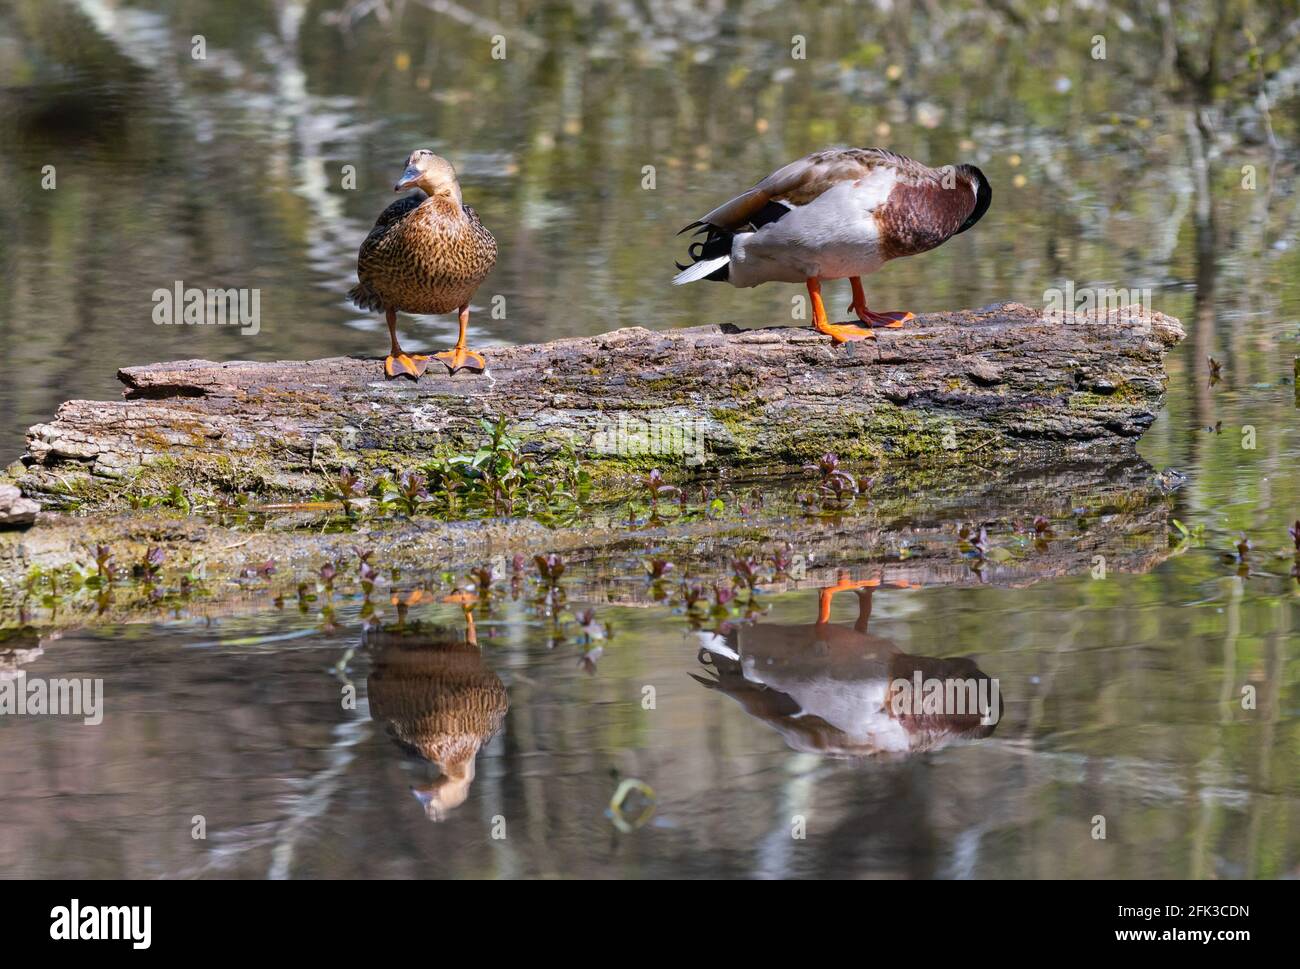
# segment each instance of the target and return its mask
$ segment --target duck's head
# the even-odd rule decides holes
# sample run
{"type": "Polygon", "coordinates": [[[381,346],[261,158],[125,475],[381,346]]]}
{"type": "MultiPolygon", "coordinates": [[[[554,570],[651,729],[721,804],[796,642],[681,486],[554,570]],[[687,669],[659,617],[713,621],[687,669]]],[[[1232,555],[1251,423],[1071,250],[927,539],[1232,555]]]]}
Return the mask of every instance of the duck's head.
{"type": "Polygon", "coordinates": [[[959,233],[963,232],[975,225],[987,211],[991,201],[991,187],[987,179],[979,168],[968,164],[956,165],[956,173],[960,179],[964,179],[975,193],[976,199],[975,207],[970,215],[957,231],[959,233]]]}
{"type": "Polygon", "coordinates": [[[475,774],[474,756],[472,752],[467,759],[447,764],[442,776],[422,787],[411,787],[411,793],[420,802],[428,819],[435,822],[445,821],[450,812],[464,803],[468,796],[475,774]]]}
{"type": "Polygon", "coordinates": [[[445,194],[460,200],[460,190],[455,170],[450,162],[428,149],[418,149],[409,156],[405,168],[394,187],[394,191],[399,192],[417,187],[430,196],[445,194]]]}

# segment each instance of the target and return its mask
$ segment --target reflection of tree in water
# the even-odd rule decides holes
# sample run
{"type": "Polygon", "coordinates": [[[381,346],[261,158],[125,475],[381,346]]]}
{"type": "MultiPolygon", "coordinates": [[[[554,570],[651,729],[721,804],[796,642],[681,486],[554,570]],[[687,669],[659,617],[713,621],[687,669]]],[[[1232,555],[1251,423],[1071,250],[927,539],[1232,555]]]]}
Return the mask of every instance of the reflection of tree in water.
{"type": "Polygon", "coordinates": [[[699,683],[733,697],[748,713],[775,728],[793,750],[862,758],[880,754],[904,755],[941,748],[956,741],[988,737],[996,728],[998,708],[991,722],[985,724],[979,711],[915,713],[908,703],[896,711],[892,684],[919,676],[922,681],[970,682],[992,695],[992,680],[967,657],[942,658],[908,655],[890,640],[868,633],[875,584],[846,583],[822,590],[818,622],[791,626],[771,623],[738,624],[721,633],[701,632],[701,662],[712,666],[713,679],[692,674],[699,683]],[[858,586],[859,616],[852,625],[829,622],[831,595],[858,586]]]}
{"type": "Polygon", "coordinates": [[[472,630],[467,638],[449,629],[434,627],[402,633],[384,632],[368,636],[368,642],[375,651],[374,666],[367,682],[371,717],[386,722],[390,736],[403,748],[438,767],[441,776],[413,790],[431,820],[439,821],[466,800],[475,775],[475,759],[482,745],[499,731],[509,707],[508,695],[501,679],[485,665],[472,630]]]}

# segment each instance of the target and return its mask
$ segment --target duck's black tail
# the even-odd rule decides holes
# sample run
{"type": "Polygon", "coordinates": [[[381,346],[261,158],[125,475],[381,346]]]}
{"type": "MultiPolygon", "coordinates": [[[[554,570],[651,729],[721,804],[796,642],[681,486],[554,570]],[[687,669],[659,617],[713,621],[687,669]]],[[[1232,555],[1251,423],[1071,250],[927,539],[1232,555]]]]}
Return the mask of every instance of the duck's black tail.
{"type": "Polygon", "coordinates": [[[725,282],[729,280],[729,262],[735,234],[745,232],[754,232],[788,214],[792,207],[783,201],[769,200],[756,209],[750,204],[741,224],[729,220],[726,212],[752,196],[756,190],[751,191],[711,213],[705,218],[719,218],[733,227],[725,229],[711,222],[698,221],[686,226],[679,234],[695,229],[694,235],[705,234],[705,239],[692,243],[688,250],[693,264],[684,266],[678,262],[677,267],[683,271],[673,279],[678,285],[702,279],[725,282]]]}
{"type": "Polygon", "coordinates": [[[676,286],[702,279],[724,282],[728,280],[729,261],[734,233],[705,223],[693,223],[682,230],[696,229],[695,235],[707,233],[704,239],[693,242],[687,250],[692,262],[686,265],[674,263],[681,272],[672,280],[676,286]]]}

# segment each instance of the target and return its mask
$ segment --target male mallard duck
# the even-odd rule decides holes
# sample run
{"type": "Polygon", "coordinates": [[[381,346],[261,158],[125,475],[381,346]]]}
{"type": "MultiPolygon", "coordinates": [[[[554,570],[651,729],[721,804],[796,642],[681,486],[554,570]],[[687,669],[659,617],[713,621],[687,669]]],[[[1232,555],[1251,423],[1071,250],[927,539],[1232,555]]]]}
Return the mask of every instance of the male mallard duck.
{"type": "Polygon", "coordinates": [[[735,698],[749,714],[773,726],[793,750],[856,758],[877,755],[904,755],[938,748],[959,740],[984,738],[993,733],[1002,708],[1000,694],[994,691],[993,682],[968,657],[940,658],[905,654],[890,640],[868,632],[873,596],[880,580],[842,581],[820,592],[818,621],[810,626],[758,623],[732,626],[725,634],[700,631],[700,661],[710,666],[714,678],[691,674],[701,684],[735,698]],[[941,709],[918,714],[894,700],[899,681],[914,683],[918,674],[922,682],[937,680],[963,687],[962,702],[979,704],[981,683],[992,714],[989,722],[968,706],[963,712],[941,709]],[[830,600],[836,591],[858,589],[859,613],[854,625],[830,623],[830,600]]]}
{"type": "Polygon", "coordinates": [[[360,309],[385,311],[392,347],[384,365],[389,378],[401,373],[417,380],[427,369],[429,356],[407,354],[398,344],[395,313],[438,314],[459,310],[459,337],[453,349],[434,355],[454,373],[461,368],[484,370],[484,357],[466,347],[470,299],[494,265],[497,252],[496,242],[471,207],[464,205],[453,165],[426,148],[412,152],[394,190],[420,189],[386,207],[360,248],[358,259],[358,283],[347,295],[360,309]]]}
{"type": "Polygon", "coordinates": [[[743,289],[769,281],[805,282],[812,302],[815,329],[830,335],[835,343],[874,337],[869,328],[828,322],[820,292],[820,280],[850,278],[853,291],[852,309],[863,324],[900,327],[913,313],[875,313],[868,309],[860,277],[876,271],[888,260],[930,250],[977,223],[990,205],[991,189],[981,170],[966,164],[935,169],[885,149],[833,148],[815,152],[776,171],[750,189],[682,229],[706,233],[705,239],[690,246],[691,265],[673,279],[678,285],[701,279],[725,281],[743,289]]]}

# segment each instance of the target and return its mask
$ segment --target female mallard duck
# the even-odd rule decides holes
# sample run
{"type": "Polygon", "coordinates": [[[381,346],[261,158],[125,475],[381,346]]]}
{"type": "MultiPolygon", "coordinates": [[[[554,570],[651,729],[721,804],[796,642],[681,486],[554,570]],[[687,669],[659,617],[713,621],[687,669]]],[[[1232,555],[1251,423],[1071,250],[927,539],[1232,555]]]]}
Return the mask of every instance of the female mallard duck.
{"type": "Polygon", "coordinates": [[[395,313],[438,314],[459,310],[459,337],[453,349],[433,355],[453,372],[465,368],[482,371],[485,367],[484,357],[466,347],[470,299],[496,263],[496,242],[472,208],[463,204],[457,177],[451,164],[428,149],[414,151],[393,190],[420,189],[418,193],[406,196],[386,208],[362,244],[358,256],[358,282],[348,296],[360,309],[385,311],[392,346],[384,370],[390,378],[402,373],[416,380],[427,370],[429,356],[407,354],[398,344],[395,313]]]}
{"type": "Polygon", "coordinates": [[[430,820],[439,821],[466,800],[475,777],[475,761],[481,747],[499,732],[510,706],[504,683],[484,662],[471,624],[464,638],[449,628],[419,628],[369,633],[366,641],[375,652],[367,687],[371,716],[386,723],[391,736],[401,747],[438,766],[441,776],[424,786],[411,788],[430,820]]]}
{"type": "Polygon", "coordinates": [[[913,313],[875,313],[868,309],[860,277],[876,271],[888,260],[930,250],[974,225],[985,213],[991,201],[990,185],[980,169],[966,164],[935,169],[885,149],[832,148],[819,151],[779,169],[750,189],[682,229],[706,233],[705,239],[689,247],[693,263],[673,279],[679,285],[701,279],[724,281],[745,289],[768,281],[805,282],[812,302],[816,330],[830,335],[835,343],[874,337],[869,328],[828,322],[820,292],[820,280],[850,278],[853,291],[852,309],[863,324],[900,327],[913,313]]]}

